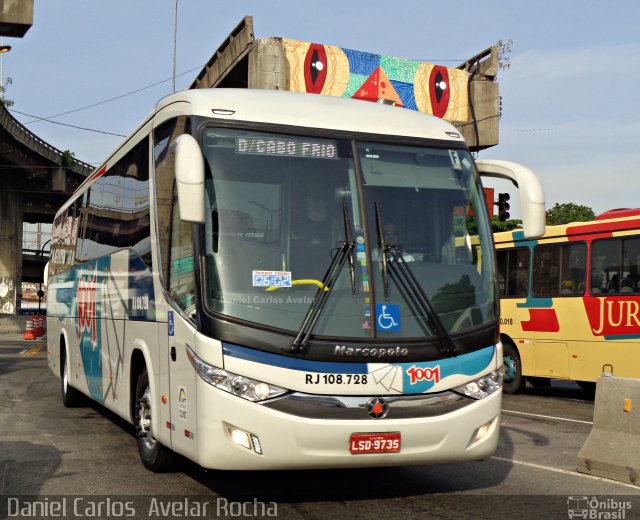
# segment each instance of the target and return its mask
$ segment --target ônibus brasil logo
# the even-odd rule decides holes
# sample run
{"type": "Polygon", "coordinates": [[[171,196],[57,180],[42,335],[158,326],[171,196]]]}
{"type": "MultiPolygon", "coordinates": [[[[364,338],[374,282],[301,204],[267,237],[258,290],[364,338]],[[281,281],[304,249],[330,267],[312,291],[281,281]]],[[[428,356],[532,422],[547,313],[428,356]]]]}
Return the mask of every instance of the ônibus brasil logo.
{"type": "Polygon", "coordinates": [[[96,311],[97,281],[96,272],[86,277],[81,276],[78,285],[76,298],[77,300],[77,335],[79,339],[86,331],[90,337],[93,344],[95,344],[97,340],[96,311]]]}
{"type": "Polygon", "coordinates": [[[438,365],[432,368],[430,367],[417,367],[414,365],[405,371],[410,378],[410,384],[413,385],[421,381],[433,381],[437,384],[440,380],[440,366],[438,365]]]}

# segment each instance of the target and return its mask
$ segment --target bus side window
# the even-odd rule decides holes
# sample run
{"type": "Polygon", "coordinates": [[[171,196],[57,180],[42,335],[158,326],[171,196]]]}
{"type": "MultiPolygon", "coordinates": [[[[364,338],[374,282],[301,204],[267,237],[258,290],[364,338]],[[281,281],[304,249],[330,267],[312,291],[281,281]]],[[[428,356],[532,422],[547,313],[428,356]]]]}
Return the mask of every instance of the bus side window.
{"type": "Polygon", "coordinates": [[[620,289],[620,293],[637,293],[640,289],[639,285],[640,245],[640,238],[635,237],[625,238],[623,242],[623,264],[622,268],[623,276],[620,289]]]}
{"type": "Polygon", "coordinates": [[[530,252],[528,248],[518,248],[507,250],[498,250],[496,254],[497,261],[498,279],[501,297],[526,297],[529,290],[529,272],[530,252]]]}
{"type": "Polygon", "coordinates": [[[561,247],[562,251],[561,262],[562,266],[561,283],[561,294],[581,295],[584,293],[585,285],[586,261],[587,251],[586,244],[579,242],[571,244],[563,244],[561,247]]]}
{"type": "Polygon", "coordinates": [[[622,245],[621,239],[617,238],[611,239],[603,239],[594,241],[591,250],[591,294],[600,294],[617,293],[619,290],[619,283],[620,277],[622,245]]]}
{"type": "Polygon", "coordinates": [[[177,190],[174,189],[172,217],[171,224],[170,261],[169,293],[179,307],[189,316],[195,309],[195,285],[193,239],[193,225],[180,219],[177,197],[177,190]]]}
{"type": "Polygon", "coordinates": [[[180,135],[190,131],[190,119],[183,117],[166,121],[154,130],[154,140],[153,144],[155,187],[155,199],[160,257],[158,267],[166,288],[170,270],[168,263],[170,255],[169,234],[171,219],[175,174],[174,154],[169,151],[170,143],[180,135]]]}

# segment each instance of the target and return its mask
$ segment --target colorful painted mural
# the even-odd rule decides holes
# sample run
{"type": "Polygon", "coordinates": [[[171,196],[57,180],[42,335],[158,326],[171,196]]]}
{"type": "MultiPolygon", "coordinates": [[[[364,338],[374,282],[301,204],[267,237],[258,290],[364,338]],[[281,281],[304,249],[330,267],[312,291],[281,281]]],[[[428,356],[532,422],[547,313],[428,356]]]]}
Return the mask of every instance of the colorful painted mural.
{"type": "Polygon", "coordinates": [[[375,102],[385,102],[437,116],[453,122],[461,122],[470,120],[468,106],[468,94],[469,74],[463,70],[398,58],[319,44],[287,39],[281,39],[290,71],[289,90],[294,91],[352,98],[375,102]]]}
{"type": "Polygon", "coordinates": [[[16,297],[13,277],[3,276],[0,280],[0,314],[14,314],[16,307],[16,297]]]}

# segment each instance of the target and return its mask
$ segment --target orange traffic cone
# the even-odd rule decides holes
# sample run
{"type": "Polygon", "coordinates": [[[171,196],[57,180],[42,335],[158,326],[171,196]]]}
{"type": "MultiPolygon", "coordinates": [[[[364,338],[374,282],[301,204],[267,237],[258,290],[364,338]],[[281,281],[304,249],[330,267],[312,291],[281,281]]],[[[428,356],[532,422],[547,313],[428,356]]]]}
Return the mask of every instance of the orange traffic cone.
{"type": "Polygon", "coordinates": [[[35,340],[36,338],[34,330],[34,323],[32,318],[28,318],[26,321],[26,328],[23,334],[23,339],[28,340],[35,340]]]}
{"type": "Polygon", "coordinates": [[[34,320],[34,331],[36,338],[37,338],[44,335],[43,321],[43,317],[35,317],[34,320]]]}

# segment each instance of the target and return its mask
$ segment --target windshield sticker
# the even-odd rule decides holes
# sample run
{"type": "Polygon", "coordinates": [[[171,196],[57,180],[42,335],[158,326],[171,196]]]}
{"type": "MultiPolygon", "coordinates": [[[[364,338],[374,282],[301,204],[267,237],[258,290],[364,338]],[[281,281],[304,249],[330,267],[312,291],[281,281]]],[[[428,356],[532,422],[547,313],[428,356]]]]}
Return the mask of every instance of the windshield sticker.
{"type": "Polygon", "coordinates": [[[291,272],[285,271],[252,271],[252,276],[253,280],[252,285],[255,287],[292,287],[292,277],[291,272]]]}
{"type": "Polygon", "coordinates": [[[178,397],[178,418],[183,421],[188,422],[188,412],[187,389],[183,386],[179,386],[178,389],[179,390],[178,397]]]}
{"type": "Polygon", "coordinates": [[[400,309],[399,305],[391,304],[376,304],[376,314],[377,330],[392,331],[400,330],[400,309]]]}
{"type": "MultiPolygon", "coordinates": [[[[363,236],[358,235],[356,239],[356,258],[360,265],[360,280],[362,284],[362,291],[366,296],[369,292],[369,282],[366,249],[365,241],[363,236]]],[[[370,304],[370,298],[365,296],[363,307],[363,312],[362,329],[368,331],[372,329],[371,311],[370,304]]]]}
{"type": "Polygon", "coordinates": [[[459,158],[457,151],[453,150],[449,150],[450,160],[451,158],[452,167],[455,169],[462,170],[462,165],[459,158]]]}

